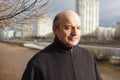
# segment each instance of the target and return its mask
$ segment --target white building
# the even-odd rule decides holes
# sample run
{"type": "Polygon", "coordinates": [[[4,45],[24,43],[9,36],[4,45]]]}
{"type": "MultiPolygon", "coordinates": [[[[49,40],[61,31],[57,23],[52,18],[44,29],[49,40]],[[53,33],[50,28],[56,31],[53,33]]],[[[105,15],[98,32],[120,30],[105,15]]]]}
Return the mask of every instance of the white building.
{"type": "Polygon", "coordinates": [[[90,34],[94,34],[94,33],[96,29],[99,25],[99,1],[97,0],[76,0],[76,12],[80,15],[81,19],[81,34],[84,35],[90,34]]]}
{"type": "Polygon", "coordinates": [[[44,37],[50,33],[52,33],[52,21],[48,16],[44,15],[42,17],[41,15],[38,19],[37,26],[37,37],[44,37]]]}
{"type": "Polygon", "coordinates": [[[14,37],[14,31],[9,29],[8,27],[5,28],[0,30],[0,39],[9,39],[14,37]]]}
{"type": "Polygon", "coordinates": [[[96,30],[96,34],[98,38],[98,40],[112,40],[115,36],[115,34],[116,28],[110,27],[98,27],[96,30]]]}

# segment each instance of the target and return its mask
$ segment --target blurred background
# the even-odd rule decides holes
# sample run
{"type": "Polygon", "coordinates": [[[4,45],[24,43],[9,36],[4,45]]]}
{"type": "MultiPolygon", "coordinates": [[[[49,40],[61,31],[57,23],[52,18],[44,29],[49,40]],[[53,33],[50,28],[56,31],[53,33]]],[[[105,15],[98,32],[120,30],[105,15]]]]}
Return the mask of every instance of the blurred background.
{"type": "Polygon", "coordinates": [[[0,0],[0,53],[0,80],[21,80],[21,77],[24,70],[29,59],[38,51],[42,49],[48,45],[52,42],[54,38],[54,34],[52,32],[52,22],[55,15],[60,12],[64,10],[72,10],[76,12],[81,18],[81,39],[78,45],[90,51],[94,56],[97,62],[98,70],[99,68],[100,73],[104,80],[119,80],[120,78],[120,11],[119,9],[120,5],[120,1],[118,0],[108,1],[110,0],[0,0]]]}

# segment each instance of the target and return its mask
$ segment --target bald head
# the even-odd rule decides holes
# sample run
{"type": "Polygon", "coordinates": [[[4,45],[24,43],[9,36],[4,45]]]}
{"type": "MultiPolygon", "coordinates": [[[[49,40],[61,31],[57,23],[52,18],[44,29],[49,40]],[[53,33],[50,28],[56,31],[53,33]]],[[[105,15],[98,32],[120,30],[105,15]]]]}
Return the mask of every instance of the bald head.
{"type": "Polygon", "coordinates": [[[53,22],[53,31],[56,37],[65,45],[70,47],[74,46],[79,42],[80,38],[80,29],[81,25],[80,18],[74,11],[68,10],[67,11],[59,12],[61,13],[57,14],[53,22]]]}
{"type": "Polygon", "coordinates": [[[79,18],[78,13],[77,15],[74,11],[70,10],[65,10],[67,11],[63,11],[56,15],[53,21],[53,27],[59,28],[57,27],[59,27],[61,23],[60,24],[61,20],[63,22],[65,22],[69,20],[73,20],[73,21],[77,19],[77,20],[81,25],[80,16],[79,18]]]}

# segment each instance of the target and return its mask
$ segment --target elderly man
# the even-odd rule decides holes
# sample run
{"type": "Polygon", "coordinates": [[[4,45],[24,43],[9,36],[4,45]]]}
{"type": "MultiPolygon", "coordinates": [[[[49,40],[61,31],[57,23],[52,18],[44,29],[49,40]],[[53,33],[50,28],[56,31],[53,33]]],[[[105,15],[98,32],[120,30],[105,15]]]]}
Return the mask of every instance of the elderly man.
{"type": "Polygon", "coordinates": [[[96,67],[96,64],[93,57],[91,53],[90,53],[86,50],[82,48],[77,45],[80,39],[80,35],[81,23],[80,18],[75,12],[70,10],[68,10],[58,13],[54,19],[53,24],[53,31],[55,35],[55,38],[52,44],[51,44],[47,47],[36,54],[29,62],[27,66],[23,75],[22,80],[101,80],[101,78],[96,67]]]}

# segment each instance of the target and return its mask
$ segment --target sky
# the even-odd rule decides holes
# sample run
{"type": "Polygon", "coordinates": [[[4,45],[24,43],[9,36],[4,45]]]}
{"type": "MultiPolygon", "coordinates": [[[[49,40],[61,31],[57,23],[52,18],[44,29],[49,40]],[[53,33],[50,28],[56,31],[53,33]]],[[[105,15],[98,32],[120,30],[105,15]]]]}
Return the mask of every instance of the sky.
{"type": "MultiPolygon", "coordinates": [[[[119,20],[120,22],[120,8],[119,10],[120,6],[120,0],[99,0],[99,25],[102,26],[108,27],[112,27],[116,26],[116,24],[119,20]]],[[[53,8],[54,8],[53,11],[52,10],[49,14],[52,19],[57,13],[58,13],[64,10],[66,10],[70,9],[75,11],[75,0],[52,0],[51,3],[50,3],[53,8]]]]}

